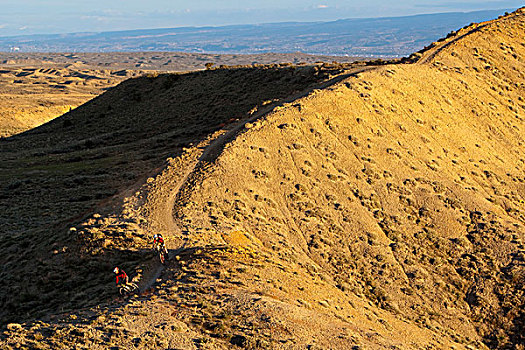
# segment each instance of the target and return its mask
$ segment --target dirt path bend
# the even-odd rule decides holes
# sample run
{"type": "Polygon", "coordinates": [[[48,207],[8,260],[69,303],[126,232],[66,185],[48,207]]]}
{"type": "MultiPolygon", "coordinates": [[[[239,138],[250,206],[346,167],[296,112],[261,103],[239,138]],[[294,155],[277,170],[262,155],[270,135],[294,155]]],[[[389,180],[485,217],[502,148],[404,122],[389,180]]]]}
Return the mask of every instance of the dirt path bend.
{"type": "MultiPolygon", "coordinates": [[[[373,66],[362,66],[342,73],[326,81],[261,108],[248,118],[232,124],[226,129],[216,132],[205,141],[185,151],[180,157],[170,160],[164,169],[154,178],[150,178],[139,192],[143,199],[142,204],[137,211],[145,223],[145,230],[149,233],[162,232],[166,240],[170,258],[174,256],[185,249],[190,233],[183,231],[174,218],[173,211],[176,206],[176,200],[181,193],[182,188],[186,191],[193,191],[195,185],[188,181],[196,172],[207,164],[214,162],[228,143],[235,139],[239,132],[245,129],[246,124],[255,122],[276,108],[306,96],[316,89],[325,89],[359,73],[378,68],[373,66]]],[[[144,272],[140,285],[141,291],[150,288],[160,276],[165,267],[156,260],[148,270],[144,272]]]]}
{"type": "Polygon", "coordinates": [[[173,209],[175,206],[175,200],[181,189],[187,185],[187,181],[197,168],[205,163],[210,163],[216,160],[221,153],[224,147],[236,137],[238,133],[244,129],[248,123],[252,123],[261,118],[276,108],[285,104],[306,96],[316,89],[324,89],[337,83],[349,77],[365,71],[375,69],[375,67],[362,67],[346,72],[331,79],[321,84],[285,98],[277,102],[268,105],[260,109],[250,117],[233,124],[224,132],[216,133],[212,138],[207,145],[201,145],[202,151],[197,160],[192,162],[190,166],[185,170],[183,175],[172,188],[161,188],[161,193],[164,193],[165,199],[162,204],[158,209],[160,215],[156,215],[165,226],[175,230],[181,231],[173,216],[173,209]]]}

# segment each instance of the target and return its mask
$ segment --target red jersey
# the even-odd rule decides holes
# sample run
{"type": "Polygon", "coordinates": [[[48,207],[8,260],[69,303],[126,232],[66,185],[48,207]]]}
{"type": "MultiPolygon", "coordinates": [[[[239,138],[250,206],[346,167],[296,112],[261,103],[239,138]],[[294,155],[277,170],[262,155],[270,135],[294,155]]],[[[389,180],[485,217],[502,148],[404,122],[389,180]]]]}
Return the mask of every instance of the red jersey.
{"type": "Polygon", "coordinates": [[[128,277],[126,273],[122,270],[120,270],[118,274],[116,276],[116,284],[118,285],[120,280],[122,283],[122,281],[126,282],[128,277]]]}

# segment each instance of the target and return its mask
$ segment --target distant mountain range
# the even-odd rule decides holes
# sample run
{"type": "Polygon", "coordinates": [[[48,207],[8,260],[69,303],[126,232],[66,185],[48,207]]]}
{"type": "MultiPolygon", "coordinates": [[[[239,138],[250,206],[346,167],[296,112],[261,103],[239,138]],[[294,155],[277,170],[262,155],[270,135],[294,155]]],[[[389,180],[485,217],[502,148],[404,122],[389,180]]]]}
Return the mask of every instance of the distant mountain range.
{"type": "Polygon", "coordinates": [[[190,27],[120,31],[110,32],[39,35],[0,37],[0,51],[49,52],[99,52],[122,51],[165,51],[250,54],[272,52],[301,52],[313,54],[361,56],[368,57],[395,57],[407,55],[444,36],[449,32],[460,28],[473,22],[478,22],[496,18],[506,10],[490,10],[486,11],[445,13],[400,17],[353,19],[346,19],[329,22],[298,22],[251,25],[236,25],[217,27],[190,27]]]}

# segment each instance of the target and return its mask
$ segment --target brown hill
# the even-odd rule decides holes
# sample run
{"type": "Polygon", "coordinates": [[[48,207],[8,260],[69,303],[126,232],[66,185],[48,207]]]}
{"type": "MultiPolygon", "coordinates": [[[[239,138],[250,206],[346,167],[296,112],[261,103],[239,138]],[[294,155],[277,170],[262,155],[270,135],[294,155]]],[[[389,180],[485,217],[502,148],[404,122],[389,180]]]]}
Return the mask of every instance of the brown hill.
{"type": "Polygon", "coordinates": [[[517,348],[524,347],[525,218],[524,97],[525,12],[521,10],[497,20],[465,28],[423,52],[416,63],[326,72],[322,68],[218,70],[192,74],[130,80],[55,122],[2,142],[2,235],[3,320],[28,323],[8,325],[3,341],[5,346],[23,345],[56,348],[74,341],[78,347],[171,348],[269,348],[295,349],[426,348],[517,348]],[[144,290],[154,281],[153,289],[128,300],[111,301],[110,270],[117,263],[134,272],[144,290]],[[164,233],[173,252],[172,262],[164,269],[149,261],[147,238],[159,230],[164,233]],[[37,267],[42,279],[28,279],[37,267]],[[60,308],[87,308],[59,314],[60,308]],[[339,74],[328,82],[327,73],[339,74]]]}
{"type": "Polygon", "coordinates": [[[144,73],[139,71],[117,71],[50,67],[43,63],[36,63],[31,66],[27,65],[23,67],[9,65],[5,63],[0,63],[0,137],[7,137],[30,129],[49,121],[86,102],[127,78],[144,73]]]}
{"type": "Polygon", "coordinates": [[[123,213],[113,219],[94,217],[95,210],[112,213],[114,203],[121,204],[124,197],[132,194],[149,175],[159,173],[168,158],[183,155],[183,149],[208,138],[209,134],[261,110],[268,110],[281,99],[303,90],[308,90],[340,72],[341,68],[268,66],[260,68],[228,69],[140,78],[129,80],[83,106],[45,125],[22,134],[1,140],[0,202],[2,222],[0,245],[3,250],[1,275],[6,284],[2,292],[2,322],[32,318],[61,310],[96,304],[114,296],[114,287],[110,284],[112,265],[118,262],[130,267],[152,258],[143,248],[148,246],[139,218],[123,213]],[[80,223],[83,218],[91,230],[85,240],[93,241],[93,247],[85,247],[74,232],[69,230],[70,225],[80,223]],[[39,273],[35,278],[26,278],[34,273],[39,273]],[[107,228],[116,230],[108,234],[107,228]]]}

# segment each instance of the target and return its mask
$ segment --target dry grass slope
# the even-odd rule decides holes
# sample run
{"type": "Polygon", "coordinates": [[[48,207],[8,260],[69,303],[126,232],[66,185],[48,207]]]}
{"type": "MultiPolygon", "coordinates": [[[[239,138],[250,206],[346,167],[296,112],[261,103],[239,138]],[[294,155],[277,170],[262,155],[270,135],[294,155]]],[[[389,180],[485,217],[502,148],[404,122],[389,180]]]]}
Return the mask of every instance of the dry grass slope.
{"type": "Polygon", "coordinates": [[[525,12],[521,10],[488,23],[467,27],[421,53],[417,63],[380,66],[298,97],[336,72],[317,69],[256,69],[222,70],[130,80],[74,112],[43,127],[2,142],[2,220],[5,224],[1,233],[3,296],[3,321],[27,322],[7,326],[1,345],[58,348],[74,341],[79,348],[188,348],[319,349],[524,348],[525,220],[525,156],[524,132],[525,12]],[[113,264],[126,260],[125,267],[146,279],[148,262],[147,239],[152,230],[165,232],[172,249],[185,244],[148,293],[126,300],[113,300],[108,272],[113,264]],[[16,279],[37,269],[45,274],[43,282],[16,279]],[[289,101],[264,114],[259,111],[276,99],[289,101]],[[80,274],[65,281],[60,277],[72,270],[80,274]],[[61,306],[77,311],[57,314],[61,306]]]}
{"type": "MultiPolygon", "coordinates": [[[[471,345],[481,340],[491,347],[506,347],[524,343],[523,285],[525,276],[524,263],[524,116],[524,14],[520,12],[478,28],[466,28],[456,35],[469,34],[456,41],[450,39],[425,54],[434,56],[422,64],[390,66],[361,74],[329,89],[317,92],[267,116],[234,141],[217,160],[215,166],[196,178],[199,190],[188,189],[185,206],[177,213],[186,231],[203,233],[195,237],[202,242],[222,243],[222,232],[241,229],[258,238],[279,262],[290,270],[310,273],[313,280],[321,274],[327,281],[322,293],[288,293],[316,305],[329,298],[337,315],[351,320],[340,292],[350,298],[357,295],[390,313],[388,323],[400,317],[453,341],[471,345]]],[[[290,287],[290,277],[283,273],[278,287],[290,287]]]]}
{"type": "Polygon", "coordinates": [[[0,137],[8,137],[29,130],[53,119],[78,106],[83,104],[126,79],[156,72],[182,72],[203,70],[207,64],[215,67],[271,64],[290,65],[294,64],[311,65],[319,61],[353,62],[360,59],[356,57],[315,56],[299,53],[287,54],[229,55],[157,52],[63,53],[0,53],[0,137]]]}

